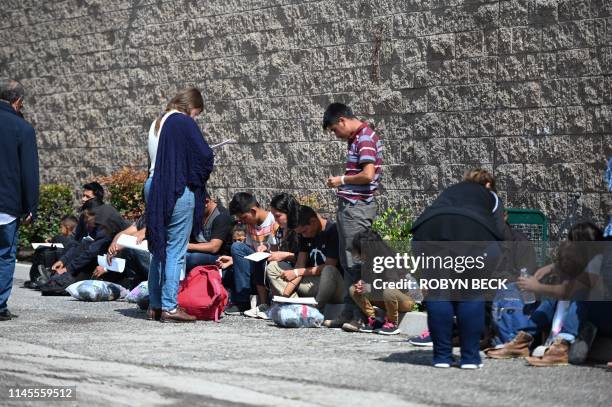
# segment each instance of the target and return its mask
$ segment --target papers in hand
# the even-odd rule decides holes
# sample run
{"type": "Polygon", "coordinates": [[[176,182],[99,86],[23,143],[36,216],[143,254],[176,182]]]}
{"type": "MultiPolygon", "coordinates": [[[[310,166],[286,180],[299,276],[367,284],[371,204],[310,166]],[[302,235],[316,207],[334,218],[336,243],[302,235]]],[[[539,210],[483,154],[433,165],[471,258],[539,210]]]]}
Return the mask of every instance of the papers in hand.
{"type": "Polygon", "coordinates": [[[32,246],[35,250],[39,248],[40,247],[51,247],[64,248],[63,244],[59,243],[32,243],[32,246]]]}
{"type": "Polygon", "coordinates": [[[137,244],[137,238],[134,236],[123,234],[118,237],[117,244],[125,248],[129,248],[144,251],[148,251],[148,245],[146,240],[141,242],[140,244],[137,244]]]}
{"type": "Polygon", "coordinates": [[[290,298],[279,296],[274,296],[272,300],[273,302],[282,303],[303,304],[308,305],[312,305],[316,306],[318,304],[314,297],[306,297],[290,298]]]}
{"type": "Polygon", "coordinates": [[[107,260],[107,255],[98,255],[97,257],[99,265],[103,267],[108,271],[112,271],[120,273],[124,272],[126,260],[125,259],[117,258],[113,258],[111,263],[109,264],[107,260]]]}
{"type": "Polygon", "coordinates": [[[255,262],[259,262],[263,260],[268,258],[270,255],[270,253],[266,252],[256,252],[252,254],[244,257],[246,259],[255,262]]]}

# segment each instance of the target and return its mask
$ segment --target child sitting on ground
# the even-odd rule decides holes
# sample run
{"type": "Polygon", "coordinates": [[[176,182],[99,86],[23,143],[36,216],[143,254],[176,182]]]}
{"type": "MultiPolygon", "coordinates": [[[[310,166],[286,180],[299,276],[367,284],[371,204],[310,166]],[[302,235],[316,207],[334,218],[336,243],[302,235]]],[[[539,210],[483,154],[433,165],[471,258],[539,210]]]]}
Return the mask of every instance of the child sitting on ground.
{"type": "MultiPolygon", "coordinates": [[[[586,344],[583,351],[571,350],[578,337],[591,336],[578,331],[582,328],[578,309],[581,301],[572,300],[576,293],[576,287],[587,287],[584,283],[591,280],[601,267],[602,256],[599,252],[604,247],[596,243],[588,245],[578,242],[600,242],[603,238],[602,231],[595,225],[589,222],[575,224],[570,230],[567,242],[563,242],[559,249],[555,264],[546,266],[537,271],[534,277],[520,277],[517,285],[523,290],[552,297],[554,299],[545,299],[531,315],[525,326],[517,333],[516,337],[502,347],[485,351],[488,358],[505,359],[524,357],[531,366],[553,366],[566,365],[570,362],[581,363],[586,359],[590,343],[586,344]],[[537,336],[547,331],[552,324],[552,344],[542,356],[529,356],[529,349],[537,336]],[[553,272],[555,269],[562,281],[558,284],[548,285],[538,282],[542,277],[553,272]],[[557,324],[554,323],[556,313],[560,313],[557,324]],[[592,266],[597,262],[597,267],[592,266]]],[[[583,342],[593,342],[591,338],[583,342]]]]}
{"type": "Polygon", "coordinates": [[[47,240],[50,243],[61,244],[64,246],[64,250],[67,250],[71,247],[76,245],[77,243],[74,238],[74,232],[78,224],[78,219],[73,215],[66,215],[61,218],[60,223],[60,233],[47,240]]]}
{"type": "Polygon", "coordinates": [[[247,239],[246,235],[247,229],[245,225],[241,224],[237,224],[233,227],[232,234],[232,241],[235,242],[239,242],[244,243],[247,239]]]}
{"type": "MultiPolygon", "coordinates": [[[[379,290],[379,296],[372,292],[372,287],[360,279],[357,283],[353,284],[349,290],[351,297],[367,317],[367,325],[360,327],[359,332],[373,333],[385,335],[395,335],[400,333],[399,324],[399,313],[412,311],[415,304],[415,298],[420,300],[420,294],[417,290],[412,294],[395,289],[389,289],[379,290]],[[384,322],[377,319],[374,306],[384,309],[386,313],[384,322]]],[[[365,243],[369,246],[370,250],[375,246],[377,255],[395,256],[395,252],[385,244],[382,238],[375,232],[369,230],[358,233],[353,240],[352,249],[354,258],[362,258],[368,265],[369,259],[364,259],[365,243]],[[380,249],[386,253],[378,253],[380,249]]],[[[399,281],[406,276],[392,275],[393,271],[384,275],[384,281],[399,281]]]]}

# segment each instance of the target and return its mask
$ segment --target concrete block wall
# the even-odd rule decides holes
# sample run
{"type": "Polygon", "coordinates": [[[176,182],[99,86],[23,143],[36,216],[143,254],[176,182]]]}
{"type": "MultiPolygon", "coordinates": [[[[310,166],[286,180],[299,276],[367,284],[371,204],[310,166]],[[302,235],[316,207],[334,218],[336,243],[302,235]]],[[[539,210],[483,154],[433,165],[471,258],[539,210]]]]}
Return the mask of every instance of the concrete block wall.
{"type": "Polygon", "coordinates": [[[328,175],[341,173],[345,145],[320,129],[322,111],[330,101],[347,102],[379,131],[385,143],[384,185],[379,199],[383,206],[408,206],[417,215],[443,188],[459,179],[465,169],[481,165],[495,172],[506,206],[541,208],[552,220],[552,236],[568,225],[569,213],[603,222],[612,205],[602,179],[606,157],[612,155],[612,5],[608,0],[355,0],[180,0],[164,1],[142,0],[0,0],[0,75],[20,78],[29,91],[24,114],[37,128],[43,181],[78,185],[96,175],[105,175],[125,165],[147,166],[146,135],[150,123],[177,89],[191,84],[202,88],[207,106],[198,120],[211,144],[232,137],[239,142],[218,152],[216,171],[209,183],[212,191],[227,201],[236,190],[254,190],[264,203],[277,190],[313,195],[325,211],[333,211],[334,196],[323,184],[328,175]]]}

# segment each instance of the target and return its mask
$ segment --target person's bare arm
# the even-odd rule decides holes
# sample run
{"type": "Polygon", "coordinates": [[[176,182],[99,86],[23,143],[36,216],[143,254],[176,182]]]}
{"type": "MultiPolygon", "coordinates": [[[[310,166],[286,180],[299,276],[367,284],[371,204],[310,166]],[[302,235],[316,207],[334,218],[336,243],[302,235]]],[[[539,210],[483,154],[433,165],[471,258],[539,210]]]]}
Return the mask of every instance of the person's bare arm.
{"type": "Polygon", "coordinates": [[[278,262],[285,261],[289,262],[293,262],[296,260],[295,255],[295,254],[291,252],[279,251],[274,251],[270,253],[270,255],[267,260],[269,262],[275,261],[278,262]]]}
{"type": "MultiPolygon", "coordinates": [[[[338,260],[333,258],[328,257],[323,265],[316,266],[312,267],[300,267],[297,263],[295,269],[289,270],[282,273],[281,278],[287,281],[293,281],[297,279],[300,279],[304,276],[316,276],[320,275],[322,271],[325,266],[332,266],[336,267],[338,263],[338,260]]],[[[304,254],[306,257],[307,255],[305,252],[304,254]]],[[[305,262],[301,264],[305,264],[305,262]]],[[[296,285],[300,283],[298,282],[296,285]]]]}
{"type": "Polygon", "coordinates": [[[223,240],[219,239],[211,239],[211,242],[193,243],[188,243],[188,251],[195,252],[200,252],[213,254],[217,254],[223,246],[223,240]]]}
{"type": "Polygon", "coordinates": [[[560,284],[550,285],[540,283],[535,277],[531,276],[532,277],[520,277],[517,281],[517,285],[521,290],[526,291],[532,292],[539,295],[561,299],[566,297],[568,293],[568,284],[565,282],[560,284]]]}
{"type": "Polygon", "coordinates": [[[116,234],[111,243],[107,251],[107,260],[110,264],[112,262],[112,258],[117,255],[117,253],[123,249],[123,247],[119,246],[117,242],[119,238],[122,234],[130,235],[134,235],[139,231],[134,223],[124,230],[116,234]]]}
{"type": "MultiPolygon", "coordinates": [[[[357,174],[348,176],[344,176],[344,184],[360,185],[367,184],[371,183],[374,179],[375,175],[375,167],[374,163],[366,163],[362,165],[362,170],[357,174]]],[[[342,176],[330,176],[327,181],[327,186],[329,187],[336,188],[342,185],[342,176]]]]}
{"type": "Polygon", "coordinates": [[[543,278],[548,275],[552,272],[554,268],[554,263],[553,265],[552,263],[542,267],[535,272],[533,276],[539,281],[543,278]]]}

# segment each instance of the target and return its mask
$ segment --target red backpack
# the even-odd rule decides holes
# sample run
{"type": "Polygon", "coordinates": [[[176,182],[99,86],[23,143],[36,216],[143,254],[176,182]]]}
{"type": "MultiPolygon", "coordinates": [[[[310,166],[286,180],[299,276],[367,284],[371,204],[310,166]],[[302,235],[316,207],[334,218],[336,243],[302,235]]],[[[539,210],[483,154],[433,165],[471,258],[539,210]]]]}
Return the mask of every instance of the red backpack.
{"type": "Polygon", "coordinates": [[[188,313],[194,316],[199,320],[213,320],[218,322],[220,316],[228,302],[228,294],[222,284],[220,268],[214,266],[197,266],[190,271],[188,275],[180,284],[178,294],[178,304],[188,313]]]}

